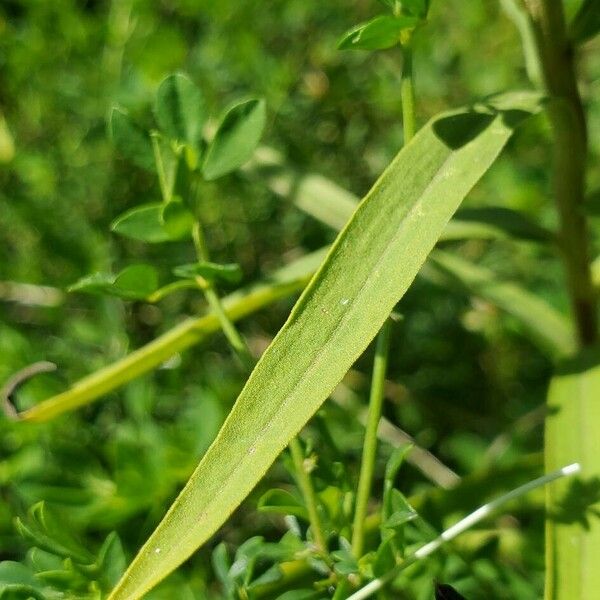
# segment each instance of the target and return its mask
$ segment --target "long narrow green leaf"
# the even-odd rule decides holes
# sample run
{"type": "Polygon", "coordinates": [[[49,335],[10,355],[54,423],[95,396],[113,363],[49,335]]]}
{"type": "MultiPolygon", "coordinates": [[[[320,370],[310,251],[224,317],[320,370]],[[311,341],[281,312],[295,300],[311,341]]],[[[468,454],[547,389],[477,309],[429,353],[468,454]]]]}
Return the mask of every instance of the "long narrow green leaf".
{"type": "Polygon", "coordinates": [[[545,600],[567,599],[596,600],[600,589],[600,570],[598,564],[600,553],[600,354],[597,349],[578,357],[565,364],[551,382],[548,399],[549,415],[546,420],[545,443],[545,455],[546,469],[548,473],[563,461],[578,461],[582,466],[582,476],[575,481],[565,482],[548,489],[547,496],[547,508],[548,514],[546,546],[547,562],[545,600]]]}
{"type": "MultiPolygon", "coordinates": [[[[432,268],[442,272],[463,289],[492,303],[518,320],[538,345],[556,358],[568,355],[575,350],[574,333],[568,319],[542,299],[516,284],[499,280],[494,273],[449,253],[436,250],[431,256],[432,268]]],[[[442,232],[439,241],[446,241],[466,239],[503,239],[512,238],[530,241],[551,241],[552,233],[529,220],[519,212],[497,207],[484,208],[459,210],[442,232]]],[[[298,184],[294,197],[295,204],[303,211],[335,229],[341,229],[350,217],[357,204],[356,197],[326,178],[310,174],[298,184]]],[[[600,282],[600,258],[593,269],[600,282]]],[[[432,270],[423,270],[422,274],[426,276],[432,270]]]]}
{"type": "Polygon", "coordinates": [[[133,600],[141,597],[209,539],[258,482],[275,458],[320,406],[375,335],[398,300],[408,288],[460,202],[497,157],[516,124],[515,114],[470,111],[443,116],[432,121],[407,144],[373,187],[331,249],[329,255],[297,303],[288,320],[254,370],[221,431],[185,487],[110,596],[110,600],[133,600]]]}
{"type": "MultiPolygon", "coordinates": [[[[471,239],[516,239],[529,241],[548,242],[553,240],[553,233],[529,220],[523,213],[503,207],[482,207],[459,210],[442,232],[439,241],[447,241],[471,239]]],[[[323,176],[311,174],[302,178],[295,187],[293,198],[296,206],[311,216],[335,229],[341,230],[351,217],[358,204],[358,198],[354,195],[323,176]]]]}

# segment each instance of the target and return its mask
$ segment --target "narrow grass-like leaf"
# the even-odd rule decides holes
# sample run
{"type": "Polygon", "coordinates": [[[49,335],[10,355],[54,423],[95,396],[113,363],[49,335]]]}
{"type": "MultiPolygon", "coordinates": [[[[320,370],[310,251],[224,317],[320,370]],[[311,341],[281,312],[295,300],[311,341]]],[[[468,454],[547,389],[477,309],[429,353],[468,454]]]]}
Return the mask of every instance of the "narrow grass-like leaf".
{"type": "Polygon", "coordinates": [[[160,127],[171,139],[186,142],[194,146],[198,143],[203,125],[206,119],[206,112],[205,103],[200,91],[196,86],[187,76],[180,73],[176,73],[168,76],[162,81],[157,91],[154,110],[157,123],[160,127]]]}
{"type": "Polygon", "coordinates": [[[454,254],[437,250],[430,255],[430,265],[450,277],[454,283],[464,288],[470,293],[489,301],[517,319],[540,346],[551,353],[555,358],[567,356],[575,350],[575,336],[568,319],[541,298],[531,293],[514,283],[500,280],[492,271],[469,262],[454,254]]]}
{"type": "MultiPolygon", "coordinates": [[[[554,238],[552,232],[536,224],[521,212],[503,207],[490,206],[459,210],[446,227],[439,240],[446,241],[472,239],[514,239],[539,242],[551,242],[554,238]]],[[[322,222],[335,229],[341,230],[351,217],[358,203],[358,197],[321,175],[311,174],[302,178],[294,191],[294,202],[298,208],[322,222]]]]}
{"type": "Polygon", "coordinates": [[[163,204],[159,203],[152,203],[139,206],[129,210],[118,217],[111,225],[111,230],[119,235],[140,241],[151,243],[158,243],[168,241],[170,238],[162,223],[162,218],[163,204]]]}
{"type": "MultiPolygon", "coordinates": [[[[18,415],[22,421],[43,422],[91,403],[105,394],[150,371],[177,353],[182,351],[209,338],[219,332],[221,328],[219,320],[213,312],[198,318],[188,319],[144,346],[136,350],[119,360],[77,381],[67,390],[43,401],[18,415]]],[[[324,250],[319,250],[300,258],[272,274],[266,281],[253,286],[249,289],[240,290],[225,297],[223,303],[228,316],[232,321],[236,321],[290,295],[302,290],[325,256],[324,250]]]]}
{"type": "Polygon", "coordinates": [[[400,39],[401,33],[405,30],[414,28],[419,22],[417,18],[406,16],[394,16],[382,15],[375,18],[368,22],[357,25],[343,35],[338,44],[338,48],[344,49],[376,50],[389,48],[400,43],[400,39]]]}
{"type": "Polygon", "coordinates": [[[225,115],[219,126],[214,138],[209,145],[203,165],[202,170],[204,177],[208,180],[213,180],[238,168],[250,159],[260,140],[266,123],[266,105],[263,99],[252,99],[234,105],[225,115]]]}
{"type": "Polygon", "coordinates": [[[140,598],[210,538],[257,483],[282,450],[320,406],[375,335],[411,283],[460,202],[495,160],[517,124],[510,114],[470,111],[448,114],[430,121],[403,149],[374,185],[334,244],[328,256],[294,308],[288,320],[256,366],[221,431],[181,493],[110,596],[111,600],[132,600],[140,598]]]}
{"type": "Polygon", "coordinates": [[[547,490],[547,508],[548,518],[546,532],[546,600],[596,600],[600,586],[600,570],[597,565],[600,551],[600,352],[596,348],[565,363],[551,382],[548,399],[549,414],[546,420],[545,443],[546,470],[550,472],[563,461],[578,461],[582,467],[581,476],[574,480],[562,482],[547,490]]]}

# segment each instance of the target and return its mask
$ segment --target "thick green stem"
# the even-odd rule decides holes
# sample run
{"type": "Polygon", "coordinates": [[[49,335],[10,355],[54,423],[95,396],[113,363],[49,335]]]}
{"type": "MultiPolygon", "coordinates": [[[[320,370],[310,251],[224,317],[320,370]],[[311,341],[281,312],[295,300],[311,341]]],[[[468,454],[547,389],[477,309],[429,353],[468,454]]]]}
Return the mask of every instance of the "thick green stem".
{"type": "Polygon", "coordinates": [[[377,431],[381,416],[385,387],[385,383],[392,323],[389,318],[378,335],[370,395],[369,408],[360,472],[353,526],[352,549],[354,555],[357,559],[362,556],[364,549],[364,527],[371,490],[377,451],[377,431]]]}
{"type": "MultiPolygon", "coordinates": [[[[219,320],[224,334],[245,368],[251,370],[254,362],[248,347],[246,343],[232,321],[227,314],[212,282],[200,277],[195,280],[203,291],[206,299],[210,307],[219,320]]],[[[208,261],[210,260],[201,225],[198,221],[194,225],[192,233],[197,256],[199,261],[208,261]]]]}
{"type": "Polygon", "coordinates": [[[299,439],[296,437],[290,442],[289,447],[296,473],[297,482],[305,501],[309,517],[309,520],[315,544],[318,550],[322,552],[327,552],[326,541],[318,511],[318,504],[316,494],[310,478],[309,473],[306,468],[303,450],[299,439]]]}
{"type": "Polygon", "coordinates": [[[587,149],[586,119],[578,89],[574,61],[574,50],[567,35],[562,1],[556,0],[526,0],[532,21],[542,65],[545,85],[550,100],[548,112],[554,134],[554,191],[560,219],[560,242],[568,283],[568,290],[581,346],[593,345],[597,340],[597,298],[592,281],[589,254],[589,239],[586,221],[584,216],[585,172],[587,149]]]}

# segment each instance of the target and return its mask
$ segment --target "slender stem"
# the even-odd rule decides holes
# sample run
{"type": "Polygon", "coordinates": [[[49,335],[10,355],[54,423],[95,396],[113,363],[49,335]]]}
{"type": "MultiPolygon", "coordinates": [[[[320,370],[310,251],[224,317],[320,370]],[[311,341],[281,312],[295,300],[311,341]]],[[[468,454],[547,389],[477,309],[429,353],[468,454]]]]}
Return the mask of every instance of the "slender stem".
{"type": "Polygon", "coordinates": [[[594,344],[598,338],[597,311],[597,298],[592,281],[589,254],[589,236],[583,209],[585,189],[585,172],[587,153],[587,131],[585,114],[578,89],[574,61],[574,51],[567,34],[562,2],[558,0],[525,0],[531,17],[542,65],[545,86],[550,99],[548,114],[554,133],[554,192],[560,219],[560,240],[572,309],[576,323],[580,347],[594,344]]]}
{"type": "MultiPolygon", "coordinates": [[[[195,280],[203,291],[207,301],[212,310],[218,318],[224,333],[228,341],[246,369],[250,370],[254,362],[248,347],[246,343],[225,310],[221,300],[212,282],[200,277],[195,280]]],[[[209,254],[200,222],[197,220],[193,227],[192,233],[197,256],[199,261],[210,261],[209,254]]]]}
{"type": "MultiPolygon", "coordinates": [[[[205,340],[222,329],[219,319],[213,312],[200,317],[186,320],[152,341],[117,361],[90,374],[77,381],[67,390],[51,397],[17,415],[20,421],[43,422],[91,403],[115,389],[157,367],[177,353],[205,340]]],[[[322,260],[322,253],[316,253],[308,257],[307,264],[293,273],[285,268],[273,275],[274,282],[259,285],[242,292],[238,291],[223,299],[222,303],[229,319],[235,321],[254,313],[280,299],[285,298],[303,289],[322,260]]]]}
{"type": "Polygon", "coordinates": [[[326,541],[318,511],[318,504],[316,494],[308,472],[306,468],[303,450],[299,440],[296,436],[289,444],[289,447],[294,465],[296,474],[297,482],[306,503],[311,529],[317,549],[322,552],[326,552],[326,541]]]}
{"type": "MultiPolygon", "coordinates": [[[[353,527],[352,546],[353,553],[357,559],[362,555],[364,548],[364,530],[363,526],[367,511],[375,465],[377,441],[377,430],[381,417],[383,401],[392,323],[388,318],[378,335],[370,395],[369,409],[362,457],[353,527]]],[[[416,130],[415,98],[412,47],[412,40],[410,34],[402,37],[403,63],[401,90],[404,142],[408,143],[415,134],[416,130]]]]}
{"type": "Polygon", "coordinates": [[[392,323],[389,318],[378,334],[369,403],[369,410],[362,456],[353,526],[352,547],[353,554],[357,559],[362,556],[364,548],[364,527],[371,490],[377,451],[377,432],[381,416],[385,387],[385,378],[387,366],[392,323]]]}
{"type": "Polygon", "coordinates": [[[416,134],[416,105],[413,68],[413,54],[411,33],[407,33],[403,40],[402,46],[403,56],[403,66],[401,80],[401,92],[404,144],[406,144],[416,134]]]}
{"type": "Polygon", "coordinates": [[[507,503],[520,497],[537,488],[563,477],[575,475],[580,472],[581,468],[579,464],[575,463],[529,482],[482,506],[457,523],[446,530],[435,539],[421,547],[407,558],[399,565],[384,575],[372,581],[361,589],[347,598],[347,600],[363,600],[373,595],[394,579],[410,565],[431,555],[443,545],[489,516],[499,508],[507,503]]]}
{"type": "Polygon", "coordinates": [[[199,289],[198,282],[187,280],[182,280],[180,281],[175,281],[160,288],[155,291],[146,298],[146,302],[151,303],[156,303],[172,293],[182,289],[199,289]]]}

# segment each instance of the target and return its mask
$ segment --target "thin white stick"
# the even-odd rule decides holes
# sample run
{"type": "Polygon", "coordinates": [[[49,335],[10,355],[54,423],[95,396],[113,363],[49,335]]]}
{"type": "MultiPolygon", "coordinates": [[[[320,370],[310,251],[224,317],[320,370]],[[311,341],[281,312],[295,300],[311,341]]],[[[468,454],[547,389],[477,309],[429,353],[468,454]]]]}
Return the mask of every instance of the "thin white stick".
{"type": "Polygon", "coordinates": [[[579,473],[582,468],[577,462],[529,482],[482,506],[446,530],[437,538],[421,547],[408,557],[398,566],[383,576],[374,580],[347,598],[347,600],[363,600],[371,596],[399,574],[404,569],[418,561],[430,555],[446,543],[487,517],[497,509],[508,502],[524,495],[534,489],[545,485],[557,479],[579,473]]]}

